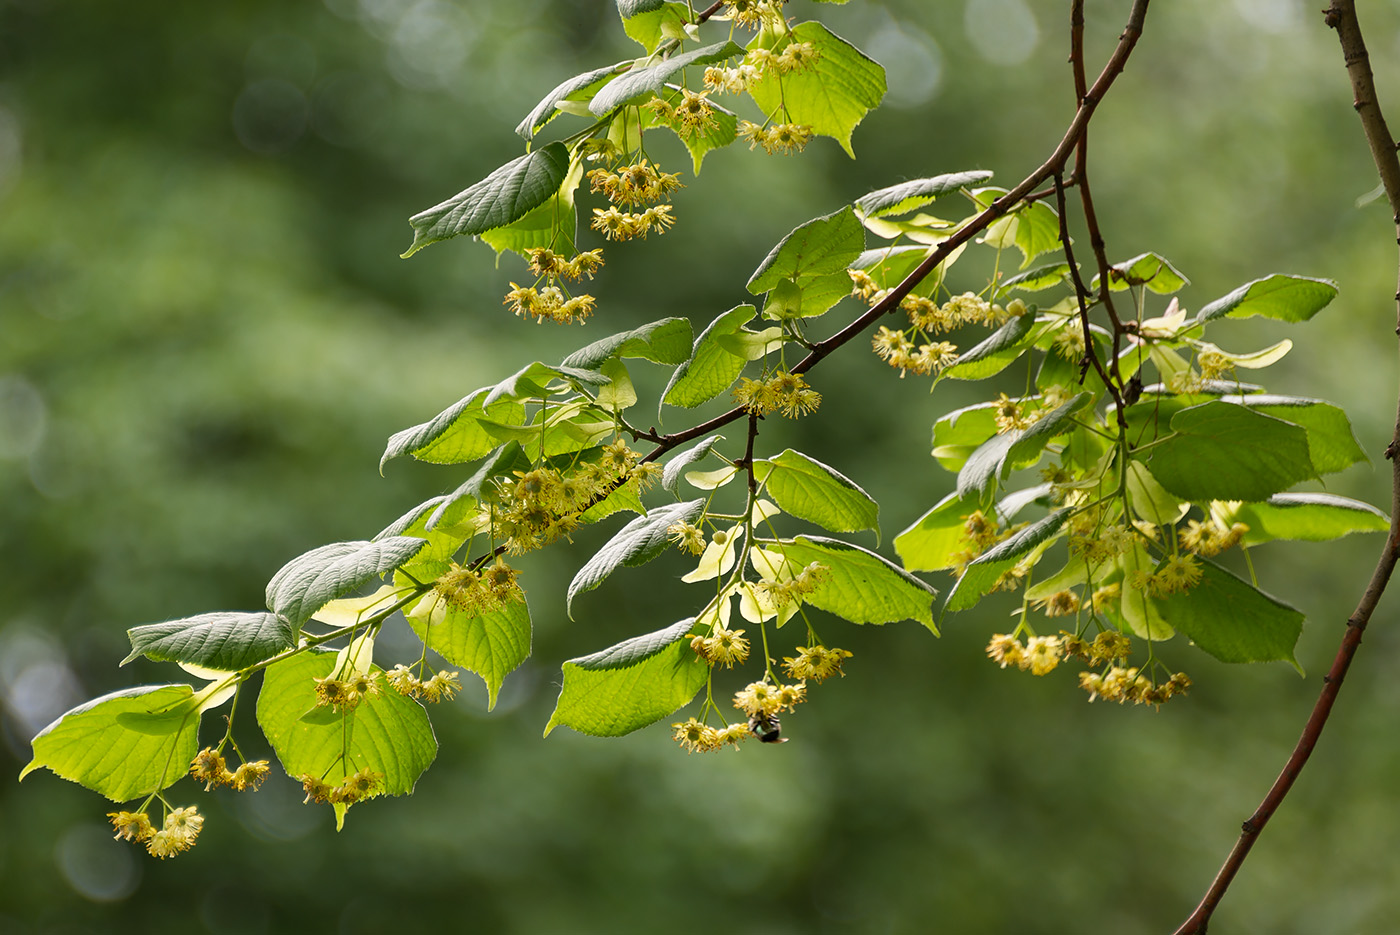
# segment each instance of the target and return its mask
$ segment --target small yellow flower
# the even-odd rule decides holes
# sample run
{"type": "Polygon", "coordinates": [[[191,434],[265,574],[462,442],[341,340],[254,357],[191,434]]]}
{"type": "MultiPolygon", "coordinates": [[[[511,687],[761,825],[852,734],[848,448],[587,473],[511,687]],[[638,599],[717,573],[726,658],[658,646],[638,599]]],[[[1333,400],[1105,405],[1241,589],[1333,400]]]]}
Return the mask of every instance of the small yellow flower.
{"type": "Polygon", "coordinates": [[[1025,417],[1023,409],[1019,401],[1010,399],[1005,393],[1001,393],[994,402],[995,422],[998,434],[1003,434],[1028,427],[1031,421],[1025,417]]]}
{"type": "Polygon", "coordinates": [[[124,839],[130,841],[145,841],[157,832],[144,811],[138,812],[118,811],[107,815],[117,833],[113,839],[124,839]]]}
{"type": "Polygon", "coordinates": [[[777,686],[775,691],[776,705],[776,711],[793,711],[796,705],[805,701],[805,693],[806,687],[803,681],[790,684],[777,686]]]}
{"type": "Polygon", "coordinates": [[[746,631],[742,629],[732,630],[722,627],[706,639],[706,658],[712,662],[722,664],[727,668],[732,667],[735,663],[742,664],[749,656],[749,642],[741,635],[746,631]]]}
{"type": "Polygon", "coordinates": [[[850,651],[837,648],[829,648],[819,645],[809,647],[797,647],[799,654],[796,658],[785,657],[784,666],[790,677],[802,681],[812,680],[819,683],[833,675],[844,675],[842,668],[843,661],[853,655],[850,651]]]}
{"type": "Polygon", "coordinates": [[[191,848],[195,843],[204,821],[203,817],[198,814],[196,806],[175,809],[168,814],[161,830],[154,833],[146,842],[148,852],[154,856],[164,859],[175,855],[191,848]]]}
{"type": "Polygon", "coordinates": [[[713,108],[707,98],[709,91],[696,93],[682,87],[682,100],[675,105],[674,114],[680,125],[678,132],[682,138],[704,133],[715,121],[713,108]]]}
{"type": "Polygon", "coordinates": [[[326,677],[313,677],[316,683],[315,692],[318,706],[327,706],[338,712],[354,710],[360,699],[350,688],[347,682],[330,676],[326,677]]]}
{"type": "Polygon", "coordinates": [[[802,151],[814,135],[810,126],[790,123],[772,125],[768,130],[763,144],[766,152],[770,154],[786,154],[802,151]]]}
{"type": "Polygon", "coordinates": [[[673,739],[689,752],[711,752],[719,749],[725,741],[715,729],[691,717],[685,722],[673,724],[673,739]]]}
{"type": "Polygon", "coordinates": [[[769,715],[778,713],[781,703],[778,696],[777,687],[765,681],[752,682],[734,696],[734,706],[742,710],[751,717],[762,714],[769,715]]]}
{"type": "Polygon", "coordinates": [[[700,555],[704,550],[706,545],[704,532],[701,528],[689,522],[677,522],[668,527],[669,538],[676,543],[682,550],[694,555],[700,555]]]}
{"type": "Polygon", "coordinates": [[[224,757],[215,752],[212,748],[206,747],[198,753],[191,763],[189,773],[196,782],[204,782],[206,792],[217,786],[221,786],[231,782],[233,774],[228,771],[224,757]]]}
{"type": "Polygon", "coordinates": [[[403,664],[399,664],[384,674],[385,681],[391,689],[400,694],[409,697],[417,697],[421,693],[422,683],[417,677],[413,675],[410,668],[403,664]]]}
{"type": "Polygon", "coordinates": [[[1068,616],[1076,613],[1079,609],[1080,603],[1078,594],[1071,590],[1064,590],[1053,594],[1047,597],[1035,599],[1031,601],[1032,606],[1043,610],[1047,617],[1068,616]]]}
{"type": "Polygon", "coordinates": [[[1177,554],[1168,559],[1165,565],[1153,575],[1149,584],[1149,592],[1158,597],[1164,597],[1175,593],[1187,591],[1200,581],[1203,573],[1199,564],[1195,557],[1189,554],[1177,554]]]}
{"type": "Polygon", "coordinates": [[[1059,637],[1045,636],[1043,637],[1032,637],[1028,639],[1020,664],[1022,668],[1028,669],[1037,676],[1046,674],[1056,668],[1060,660],[1062,652],[1059,637]]]}
{"type": "Polygon", "coordinates": [[[1020,666],[1024,655],[1024,647],[1014,636],[1007,634],[994,634],[986,649],[986,654],[1003,669],[1010,665],[1020,666]]]}
{"type": "Polygon", "coordinates": [[[304,805],[312,802],[321,803],[329,801],[334,789],[321,779],[309,774],[303,774],[297,777],[301,782],[306,793],[304,805]]]}
{"type": "Polygon", "coordinates": [[[230,782],[235,791],[244,791],[251,788],[255,791],[259,788],[270,772],[270,763],[266,760],[243,762],[233,773],[230,782]]]}
{"type": "Polygon", "coordinates": [[[429,702],[434,703],[444,700],[451,700],[462,687],[456,671],[450,671],[442,670],[421,684],[420,694],[423,700],[429,702]]]}

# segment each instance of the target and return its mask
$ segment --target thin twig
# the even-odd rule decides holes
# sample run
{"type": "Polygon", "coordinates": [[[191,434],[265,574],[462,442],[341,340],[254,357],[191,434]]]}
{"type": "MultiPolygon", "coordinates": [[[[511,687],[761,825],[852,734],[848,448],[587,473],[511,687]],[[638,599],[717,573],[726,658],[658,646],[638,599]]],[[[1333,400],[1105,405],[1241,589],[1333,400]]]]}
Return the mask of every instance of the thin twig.
{"type": "MultiPolygon", "coordinates": [[[[1204,935],[1213,914],[1261,832],[1289,792],[1307,762],[1325,726],[1363,634],[1400,558],[1400,459],[1395,456],[1400,443],[1400,412],[1386,457],[1392,461],[1392,503],[1390,531],[1369,582],[1352,616],[1348,619],[1342,641],[1297,745],[1259,807],[1243,824],[1241,835],[1197,908],[1177,930],[1174,935],[1204,935]]],[[[1400,243],[1400,160],[1378,103],[1370,65],[1353,0],[1335,0],[1324,13],[1326,25],[1336,28],[1354,93],[1355,105],[1395,219],[1400,243]]],[[[1396,289],[1397,319],[1400,323],[1400,288],[1396,289]]]]}

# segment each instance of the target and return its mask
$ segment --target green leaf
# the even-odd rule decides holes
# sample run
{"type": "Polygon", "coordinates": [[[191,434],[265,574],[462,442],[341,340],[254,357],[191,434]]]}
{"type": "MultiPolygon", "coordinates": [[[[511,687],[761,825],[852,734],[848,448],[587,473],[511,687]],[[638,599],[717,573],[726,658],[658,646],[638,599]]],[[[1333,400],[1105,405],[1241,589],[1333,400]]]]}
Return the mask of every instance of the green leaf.
{"type": "Polygon", "coordinates": [[[740,305],[718,316],[695,341],[690,356],[673,374],[663,394],[662,400],[665,405],[689,408],[697,407],[721,394],[738,379],[746,361],[725,350],[720,341],[721,337],[738,334],[744,325],[756,315],[756,309],[751,305],[740,305]]]}
{"type": "Polygon", "coordinates": [[[563,684],[556,707],[545,729],[545,737],[560,724],[590,736],[619,737],[664,718],[686,705],[707,683],[710,668],[689,647],[692,617],[667,628],[624,641],[598,653],[566,661],[563,666],[563,684]]]}
{"type": "Polygon", "coordinates": [[[661,554],[668,547],[669,527],[674,524],[693,520],[704,511],[706,501],[702,498],[681,503],[669,504],[655,508],[628,523],[578,571],[570,584],[567,594],[566,606],[571,617],[572,601],[576,595],[595,588],[620,566],[640,566],[661,554]]]}
{"type": "MultiPolygon", "coordinates": [[[[851,207],[847,206],[834,213],[813,219],[795,228],[773,248],[748,281],[747,290],[757,296],[773,289],[786,278],[799,286],[808,281],[831,274],[844,274],[848,266],[860,256],[864,249],[864,230],[851,207]]],[[[849,278],[845,292],[849,292],[849,278]]]]}
{"type": "Polygon", "coordinates": [[[621,359],[611,358],[601,365],[600,371],[610,378],[610,382],[599,389],[594,401],[600,406],[616,412],[630,407],[638,401],[638,396],[626,367],[621,359]]]}
{"type": "Polygon", "coordinates": [[[689,22],[689,11],[684,3],[667,2],[632,3],[636,7],[646,7],[631,13],[623,13],[623,27],[626,34],[644,47],[648,53],[654,52],[664,38],[680,38],[685,35],[684,28],[689,22]]]}
{"type": "Polygon", "coordinates": [[[1059,510],[1025,528],[993,547],[969,564],[950,592],[945,605],[946,610],[959,611],[972,607],[993,588],[1000,577],[1025,558],[1045,548],[1058,537],[1070,514],[1069,510],[1059,510]]]}
{"type": "Polygon", "coordinates": [[[1326,280],[1279,274],[1274,275],[1248,283],[1202,308],[1196,318],[1196,322],[1204,322],[1224,316],[1243,318],[1257,315],[1289,322],[1300,322],[1308,320],[1331,302],[1339,292],[1334,282],[1326,280]]]}
{"type": "Polygon", "coordinates": [[[1013,290],[1036,292],[1059,286],[1070,280],[1070,266],[1066,263],[1060,262],[1034,268],[1008,278],[1002,282],[997,295],[1004,295],[1013,290]]]}
{"type": "Polygon", "coordinates": [[[905,568],[910,571],[939,571],[955,567],[969,547],[965,524],[966,518],[978,508],[977,500],[960,498],[955,493],[948,495],[895,538],[893,544],[905,568]]]}
{"type": "Polygon", "coordinates": [[[744,361],[758,360],[770,353],[781,348],[785,339],[785,331],[779,326],[773,326],[757,332],[744,329],[732,334],[722,334],[715,337],[716,342],[723,350],[744,361]]]}
{"type": "Polygon", "coordinates": [[[1223,662],[1239,663],[1281,660],[1299,667],[1293,651],[1301,630],[1305,614],[1254,587],[1224,568],[1208,560],[1198,559],[1202,568],[1202,579],[1190,590],[1162,599],[1150,599],[1161,617],[1201,649],[1223,662]]]}
{"type": "Polygon", "coordinates": [[[618,65],[610,65],[577,75],[563,82],[546,94],[525,119],[516,127],[515,132],[530,141],[535,133],[561,112],[555,105],[565,100],[586,100],[609,80],[620,73],[618,65]]]}
{"type": "Polygon", "coordinates": [[[188,684],[137,687],[111,693],[72,708],[42,730],[32,741],[34,757],[19,775],[21,780],[33,770],[46,766],[54,773],[119,803],[166,788],[183,777],[196,753],[199,713],[195,693],[188,684]]]}
{"type": "Polygon", "coordinates": [[[1013,470],[1033,464],[1038,461],[1045,447],[1054,436],[1069,431],[1074,425],[1074,414],[1091,404],[1092,394],[1080,393],[1027,427],[994,436],[981,445],[967,460],[959,473],[957,491],[958,497],[988,500],[999,482],[1013,470]]]}
{"type": "Polygon", "coordinates": [[[1319,493],[1284,493],[1272,496],[1267,501],[1243,504],[1235,511],[1231,521],[1247,524],[1249,528],[1242,541],[1244,545],[1250,546],[1277,539],[1328,541],[1356,532],[1387,532],[1391,522],[1384,512],[1369,504],[1343,497],[1319,493]]]}
{"type": "Polygon", "coordinates": [[[566,256],[577,252],[577,213],[575,203],[575,193],[583,175],[582,161],[574,161],[555,194],[513,223],[480,233],[480,239],[492,247],[498,255],[505,250],[511,250],[527,259],[531,249],[547,248],[566,256]]]}
{"type": "Polygon", "coordinates": [[[1299,426],[1257,412],[1244,406],[1217,400],[1184,408],[1171,417],[1171,433],[1148,453],[1148,468],[1165,489],[1192,503],[1213,500],[1262,500],[1316,474],[1309,458],[1307,433],[1299,426]]]}
{"type": "Polygon", "coordinates": [[[597,370],[601,364],[612,358],[640,358],[654,362],[673,365],[683,363],[689,355],[692,344],[692,329],[689,319],[671,317],[652,322],[632,330],[618,333],[591,343],[565,358],[561,366],[587,370],[597,370]]]}
{"type": "Polygon", "coordinates": [[[567,148],[561,142],[553,142],[504,165],[479,182],[449,199],[412,217],[410,223],[415,232],[413,244],[402,256],[407,258],[429,244],[461,234],[475,235],[510,224],[547,201],[558,191],[568,172],[570,159],[567,148]]]}
{"type": "Polygon", "coordinates": [[[636,67],[604,86],[588,105],[593,116],[602,117],[639,96],[662,92],[666,84],[687,67],[713,64],[744,53],[744,49],[730,40],[672,56],[648,67],[636,67]]]}
{"type": "Polygon", "coordinates": [[[770,548],[780,552],[798,569],[815,561],[830,568],[829,578],[814,592],[803,599],[806,603],[856,624],[884,624],[910,619],[921,623],[937,636],[938,632],[932,616],[932,604],[938,593],[934,588],[876,553],[847,542],[816,536],[799,536],[794,539],[763,543],[770,548]]]}
{"type": "Polygon", "coordinates": [[[956,472],[961,470],[971,455],[986,441],[997,434],[996,403],[980,403],[947,413],[935,423],[933,430],[932,455],[946,471],[956,472]]]}
{"type": "Polygon", "coordinates": [[[508,399],[516,401],[542,399],[554,393],[550,388],[555,381],[561,378],[573,388],[586,387],[596,388],[609,383],[608,377],[594,370],[570,367],[565,365],[552,366],[536,361],[497,384],[486,396],[483,405],[488,410],[498,401],[508,399]]]}
{"type": "Polygon", "coordinates": [[[622,19],[629,19],[650,12],[662,9],[668,5],[667,0],[617,0],[617,6],[622,19]]]}
{"type": "MultiPolygon", "coordinates": [[[[1187,506],[1160,485],[1141,461],[1132,460],[1127,464],[1126,477],[1127,493],[1134,515],[1139,519],[1158,526],[1175,524],[1186,512],[1187,506]]],[[[1105,483],[1111,488],[1102,492],[1108,494],[1116,483],[1116,479],[1105,477],[1105,483]]]]}
{"type": "Polygon", "coordinates": [[[1226,395],[1222,401],[1245,406],[1252,410],[1301,426],[1306,430],[1309,458],[1319,474],[1336,472],[1367,458],[1357,441],[1345,412],[1339,407],[1321,400],[1268,394],[1226,395]]]}
{"type": "Polygon", "coordinates": [[[1036,322],[1034,313],[1029,311],[1018,317],[1014,317],[983,341],[959,356],[958,362],[944,370],[939,376],[960,380],[980,380],[1000,372],[1026,352],[1033,343],[1032,332],[1036,322]]]}
{"type": "Polygon", "coordinates": [[[1160,563],[1149,554],[1141,541],[1134,540],[1130,548],[1118,558],[1117,563],[1123,574],[1121,595],[1117,605],[1121,619],[1113,621],[1134,635],[1149,641],[1165,641],[1174,637],[1176,631],[1162,616],[1159,604],[1151,599],[1145,590],[1134,588],[1128,584],[1140,576],[1153,574],[1160,563]]]}
{"type": "MultiPolygon", "coordinates": [[[[1022,270],[1026,269],[1037,257],[1060,248],[1060,223],[1058,214],[1046,202],[1035,202],[1014,207],[1008,214],[989,225],[980,241],[1000,248],[1015,247],[1023,253],[1022,270]]],[[[1005,188],[980,189],[977,193],[977,203],[985,208],[1006,192],[1005,188]]]]}
{"type": "MultiPolygon", "coordinates": [[[[257,720],[284,769],[294,779],[309,774],[337,787],[348,776],[366,768],[383,775],[381,792],[392,795],[411,794],[416,781],[436,757],[437,743],[427,715],[420,703],[387,688],[363,698],[352,711],[339,715],[326,708],[317,708],[315,679],[331,676],[338,653],[311,651],[275,664],[267,668],[257,704],[257,720]]],[[[338,808],[338,823],[343,816],[343,808],[338,808]]],[[[382,672],[376,665],[369,671],[382,672]]]]}
{"type": "Polygon", "coordinates": [[[870,529],[878,532],[878,504],[859,486],[832,468],[792,449],[788,449],[773,458],[754,462],[755,475],[779,507],[788,514],[817,524],[831,531],[848,532],[870,529]]]}
{"type": "Polygon", "coordinates": [[[712,435],[693,446],[680,452],[670,459],[664,467],[661,486],[675,496],[679,496],[679,483],[685,469],[708,455],[715,443],[722,439],[722,435],[712,435]]]}
{"type": "Polygon", "coordinates": [[[798,23],[790,29],[791,41],[812,43],[819,56],[813,66],[779,77],[769,69],[762,80],[750,86],[749,93],[766,115],[776,115],[782,105],[786,104],[789,123],[811,126],[813,133],[833,137],[852,158],[851,137],[854,130],[868,112],[878,106],[886,90],[885,70],[882,66],[817,21],[798,23]]]}
{"type": "Polygon", "coordinates": [[[474,392],[425,423],[398,432],[389,439],[380,463],[381,473],[388,460],[407,454],[421,461],[440,464],[466,463],[481,458],[497,447],[498,441],[480,425],[482,420],[506,424],[519,424],[525,417],[525,407],[515,399],[496,399],[488,406],[483,405],[492,388],[484,388],[474,392]]]}
{"type": "Polygon", "coordinates": [[[580,514],[580,522],[584,524],[592,524],[619,512],[629,511],[644,515],[647,511],[633,485],[623,484],[616,487],[601,500],[580,514]]]}
{"type": "MultiPolygon", "coordinates": [[[[1145,286],[1148,290],[1158,294],[1167,295],[1177,292],[1189,282],[1170,262],[1156,254],[1148,252],[1110,267],[1109,291],[1120,291],[1139,286],[1145,286]]],[[[1090,286],[1090,292],[1098,292],[1100,277],[1095,276],[1090,286]]]]}
{"type": "Polygon", "coordinates": [[[803,280],[800,286],[795,280],[783,279],[769,292],[763,310],[765,316],[772,319],[808,318],[822,315],[851,294],[851,279],[845,269],[841,271],[803,280]]]}
{"type": "Polygon", "coordinates": [[[954,191],[962,190],[990,179],[994,173],[986,170],[972,170],[913,180],[871,192],[855,201],[854,208],[864,217],[882,217],[905,214],[931,202],[937,198],[954,191]]]}
{"type": "Polygon", "coordinates": [[[462,610],[444,600],[438,600],[422,613],[416,608],[405,616],[409,624],[426,646],[451,663],[476,673],[484,680],[488,690],[488,710],[494,709],[503,680],[527,659],[531,650],[531,619],[527,604],[523,601],[507,604],[492,612],[480,614],[462,610]]]}
{"type": "Polygon", "coordinates": [[[302,624],[328,602],[345,596],[412,559],[426,544],[425,540],[414,537],[396,537],[377,541],[353,541],[332,543],[312,550],[290,561],[277,572],[266,587],[267,607],[292,625],[295,636],[302,624]]]}
{"type": "Polygon", "coordinates": [[[153,660],[189,663],[220,671],[235,671],[265,660],[295,645],[294,629],[289,623],[272,614],[263,612],[212,612],[178,620],[140,626],[127,630],[133,651],[121,662],[122,666],[143,655],[153,660]]]}

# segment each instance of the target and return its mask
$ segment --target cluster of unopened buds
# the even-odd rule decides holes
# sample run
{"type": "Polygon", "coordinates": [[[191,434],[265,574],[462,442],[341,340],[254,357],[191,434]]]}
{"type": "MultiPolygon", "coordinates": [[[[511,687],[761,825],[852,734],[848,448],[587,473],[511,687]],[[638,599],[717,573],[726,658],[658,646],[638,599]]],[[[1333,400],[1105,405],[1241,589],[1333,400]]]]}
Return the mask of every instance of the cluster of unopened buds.
{"type": "Polygon", "coordinates": [[[145,811],[121,811],[107,814],[116,832],[115,838],[144,843],[149,854],[163,859],[174,856],[191,848],[196,842],[204,821],[194,805],[169,811],[159,829],[154,826],[145,811]]]}
{"type": "Polygon", "coordinates": [[[771,375],[757,380],[744,377],[733,391],[734,398],[748,411],[760,415],[779,410],[787,418],[795,418],[813,411],[820,405],[821,395],[807,384],[802,375],[779,370],[771,375]]]}
{"type": "Polygon", "coordinates": [[[326,803],[350,805],[380,793],[383,788],[384,775],[366,768],[345,777],[340,784],[333,786],[321,779],[310,774],[304,774],[298,777],[306,793],[305,804],[316,803],[326,803]]]}

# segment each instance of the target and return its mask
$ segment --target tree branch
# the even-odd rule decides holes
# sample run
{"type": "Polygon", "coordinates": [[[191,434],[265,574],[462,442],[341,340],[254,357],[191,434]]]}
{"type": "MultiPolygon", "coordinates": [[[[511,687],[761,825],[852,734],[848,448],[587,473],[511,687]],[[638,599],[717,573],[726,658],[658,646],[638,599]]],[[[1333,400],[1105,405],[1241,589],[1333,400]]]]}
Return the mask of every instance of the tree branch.
{"type": "MultiPolygon", "coordinates": [[[[1353,614],[1348,619],[1340,645],[1317,700],[1293,752],[1258,808],[1243,824],[1241,835],[1197,908],[1177,930],[1174,935],[1204,935],[1212,915],[1264,827],[1285,798],[1307,762],[1327,722],[1336,699],[1366,627],[1391,578],[1400,554],[1400,458],[1395,457],[1400,443],[1400,411],[1386,457],[1392,461],[1392,503],[1390,531],[1369,582],[1353,614]]],[[[1327,25],[1337,30],[1354,95],[1355,105],[1397,225],[1397,242],[1400,242],[1400,161],[1377,99],[1369,59],[1352,0],[1335,0],[1323,14],[1327,25]]],[[[1397,334],[1400,334],[1400,286],[1397,290],[1397,334]]]]}

